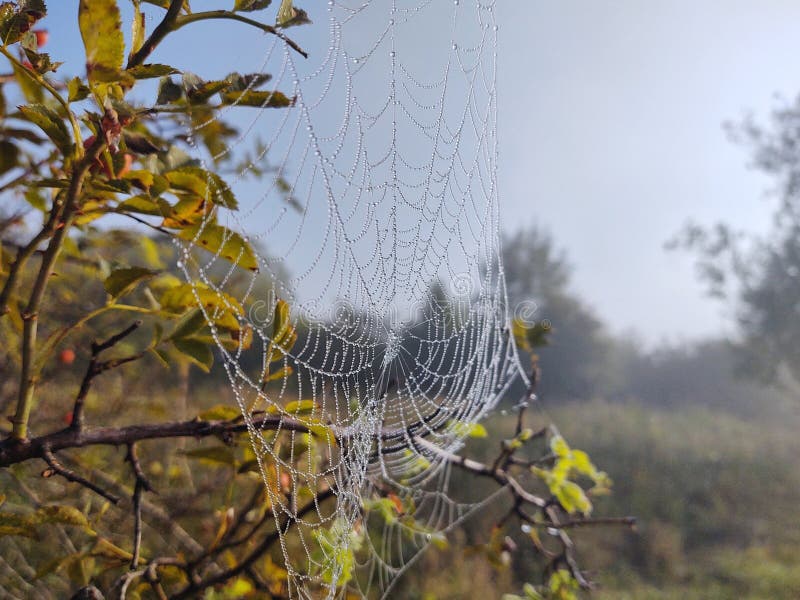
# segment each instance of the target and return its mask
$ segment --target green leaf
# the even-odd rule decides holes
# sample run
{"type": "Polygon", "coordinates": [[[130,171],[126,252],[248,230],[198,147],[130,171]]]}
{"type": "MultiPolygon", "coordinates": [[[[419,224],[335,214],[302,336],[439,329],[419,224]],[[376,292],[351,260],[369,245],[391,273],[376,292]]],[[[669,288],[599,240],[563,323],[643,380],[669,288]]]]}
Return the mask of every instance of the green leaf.
{"type": "Polygon", "coordinates": [[[26,100],[31,103],[41,103],[44,99],[44,89],[32,76],[31,72],[23,67],[19,67],[15,64],[12,65],[16,81],[26,100]]]}
{"type": "Polygon", "coordinates": [[[124,181],[129,181],[138,188],[144,190],[149,190],[154,183],[155,177],[152,173],[146,170],[134,170],[127,173],[123,176],[124,181]]]}
{"type": "Polygon", "coordinates": [[[216,204],[232,210],[238,209],[238,203],[231,189],[218,174],[206,170],[199,167],[185,166],[164,174],[169,183],[171,188],[190,192],[204,199],[208,199],[216,204]]]}
{"type": "Polygon", "coordinates": [[[571,450],[569,446],[562,436],[558,435],[555,435],[551,438],[550,443],[551,451],[559,458],[569,457],[571,453],[571,450]]]}
{"type": "Polygon", "coordinates": [[[80,78],[76,77],[69,81],[68,86],[68,102],[78,102],[88,97],[91,91],[86,85],[84,85],[80,78]]]}
{"type": "Polygon", "coordinates": [[[132,554],[116,545],[107,539],[101,537],[97,539],[95,544],[89,553],[92,556],[128,562],[133,558],[132,554]]]}
{"type": "Polygon", "coordinates": [[[66,505],[49,505],[41,507],[37,510],[33,517],[33,521],[37,523],[56,523],[66,525],[78,526],[90,532],[93,532],[86,517],[81,511],[74,507],[66,505]]]}
{"type": "Polygon", "coordinates": [[[218,404],[200,413],[197,417],[201,420],[208,421],[227,421],[232,420],[240,416],[240,412],[238,408],[224,404],[218,404]]]}
{"type": "Polygon", "coordinates": [[[19,13],[14,5],[10,2],[5,2],[0,5],[0,40],[6,45],[10,45],[18,41],[21,35],[22,26],[27,27],[27,23],[19,13]]]}
{"type": "Polygon", "coordinates": [[[153,270],[141,267],[128,267],[115,270],[104,280],[104,290],[115,299],[131,291],[142,281],[151,278],[159,273],[153,270]]]}
{"type": "Polygon", "coordinates": [[[198,459],[207,463],[219,465],[235,465],[235,456],[230,448],[223,446],[214,446],[210,447],[202,448],[186,451],[180,453],[189,458],[198,459]]]}
{"type": "Polygon", "coordinates": [[[159,301],[163,309],[174,314],[183,314],[187,309],[197,307],[199,301],[213,321],[216,326],[227,330],[238,331],[240,327],[238,316],[243,314],[242,306],[236,299],[229,295],[203,286],[184,283],[167,289],[162,295],[159,301]]]}
{"type": "Polygon", "coordinates": [[[590,513],[592,509],[592,505],[582,488],[576,483],[569,481],[564,481],[552,490],[562,507],[569,513],[580,512],[584,514],[590,513]]]}
{"type": "Polygon", "coordinates": [[[250,90],[242,91],[234,90],[222,93],[221,96],[223,104],[251,107],[266,108],[280,108],[294,106],[296,98],[290,98],[281,92],[277,91],[264,91],[250,90]]]}
{"type": "Polygon", "coordinates": [[[201,223],[186,228],[179,232],[178,237],[188,241],[244,269],[254,271],[258,271],[258,262],[255,254],[251,247],[242,236],[222,226],[212,223],[201,223]]]}
{"type": "Polygon", "coordinates": [[[208,344],[194,338],[189,337],[183,338],[173,339],[172,342],[176,349],[191,360],[197,366],[205,372],[209,372],[214,361],[213,353],[208,344]]]}
{"type": "Polygon", "coordinates": [[[129,58],[136,54],[144,44],[145,40],[145,16],[141,11],[139,0],[133,0],[134,14],[132,21],[131,40],[131,50],[130,48],[129,58]]]}
{"type": "Polygon", "coordinates": [[[71,136],[67,127],[63,120],[55,111],[44,105],[40,104],[21,105],[19,109],[23,117],[40,128],[53,141],[56,146],[65,156],[71,154],[73,145],[71,136]]]}
{"type": "Polygon", "coordinates": [[[160,216],[161,214],[158,204],[146,196],[138,195],[129,198],[120,204],[116,209],[120,212],[127,212],[151,215],[160,216]]]}
{"type": "Polygon", "coordinates": [[[159,348],[150,348],[149,351],[165,368],[169,368],[172,362],[172,359],[168,352],[163,349],[159,348]]]}
{"type": "Polygon", "coordinates": [[[254,11],[261,10],[270,6],[272,0],[235,0],[233,10],[236,11],[254,11]]]}
{"type": "Polygon", "coordinates": [[[277,380],[281,380],[286,378],[293,374],[294,370],[291,366],[285,366],[274,372],[268,372],[262,381],[265,382],[269,382],[277,380]]]}
{"type": "Polygon", "coordinates": [[[177,84],[170,77],[165,77],[160,80],[157,96],[156,104],[159,105],[171,104],[183,97],[184,88],[177,84]]]}
{"type": "Polygon", "coordinates": [[[27,129],[8,127],[3,127],[0,131],[3,137],[16,140],[24,140],[40,146],[45,140],[35,132],[27,129]]]}
{"type": "Polygon", "coordinates": [[[272,338],[275,343],[278,343],[286,337],[291,327],[290,314],[290,306],[284,299],[278,299],[275,308],[274,312],[273,333],[272,338]]]}
{"type": "Polygon", "coordinates": [[[4,529],[9,532],[5,534],[0,533],[0,535],[25,535],[28,537],[35,537],[36,533],[34,527],[35,523],[33,518],[31,516],[14,513],[0,512],[0,532],[4,529]],[[32,535],[28,535],[23,533],[10,533],[13,530],[24,530],[32,533],[32,535]]]}
{"type": "Polygon", "coordinates": [[[453,433],[459,437],[484,438],[488,436],[488,433],[485,427],[479,423],[469,423],[458,421],[451,421],[449,428],[453,433]]]}
{"type": "Polygon", "coordinates": [[[20,527],[9,525],[0,525],[0,537],[7,536],[16,536],[27,537],[33,539],[38,539],[38,535],[35,529],[31,527],[20,527]]]}
{"type": "Polygon", "coordinates": [[[313,400],[296,400],[288,403],[284,406],[271,405],[266,412],[270,414],[281,414],[298,415],[302,414],[313,413],[320,406],[313,400]]]}
{"type": "Polygon", "coordinates": [[[121,70],[124,58],[124,37],[122,32],[120,12],[116,0],[79,0],[79,25],[86,52],[86,62],[87,74],[90,82],[107,81],[121,70]]]}
{"type": "Polygon", "coordinates": [[[179,73],[178,70],[168,65],[160,64],[144,64],[135,66],[127,70],[127,72],[136,79],[148,79],[167,76],[168,75],[179,73]]]}
{"type": "Polygon", "coordinates": [[[229,88],[230,84],[225,80],[220,81],[200,82],[196,85],[187,88],[187,97],[191,103],[202,103],[207,101],[211,96],[229,88]]]}
{"type": "Polygon", "coordinates": [[[24,0],[20,2],[16,2],[17,6],[10,2],[5,2],[0,5],[0,39],[4,45],[10,45],[16,43],[24,33],[30,30],[37,21],[45,16],[47,11],[43,0],[24,0]]]}
{"type": "Polygon", "coordinates": [[[15,167],[19,164],[19,148],[11,142],[7,140],[0,140],[0,175],[4,174],[15,167]]]}
{"type": "Polygon", "coordinates": [[[30,185],[34,187],[42,188],[46,188],[67,189],[69,186],[69,180],[67,179],[44,178],[37,181],[31,182],[30,185]]]}
{"type": "Polygon", "coordinates": [[[268,73],[260,73],[242,74],[234,72],[229,74],[226,78],[226,80],[229,84],[229,90],[236,91],[241,91],[250,90],[259,87],[265,83],[272,79],[272,75],[268,73]]]}
{"type": "Polygon", "coordinates": [[[178,339],[192,336],[198,332],[207,325],[206,319],[201,309],[197,308],[185,315],[179,320],[168,339],[178,339]]]}

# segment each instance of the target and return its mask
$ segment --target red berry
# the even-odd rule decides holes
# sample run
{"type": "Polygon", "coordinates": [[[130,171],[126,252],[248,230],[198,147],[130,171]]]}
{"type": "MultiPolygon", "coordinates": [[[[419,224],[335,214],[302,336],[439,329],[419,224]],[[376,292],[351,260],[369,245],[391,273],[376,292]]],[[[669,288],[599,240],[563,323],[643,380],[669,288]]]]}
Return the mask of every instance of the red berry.
{"type": "Polygon", "coordinates": [[[41,29],[39,30],[35,30],[32,32],[36,35],[37,43],[37,47],[41,48],[46,45],[49,38],[49,31],[45,29],[41,29]]]}
{"type": "Polygon", "coordinates": [[[76,356],[74,351],[71,349],[65,349],[60,352],[59,357],[59,362],[64,365],[71,365],[74,361],[76,356]]]}

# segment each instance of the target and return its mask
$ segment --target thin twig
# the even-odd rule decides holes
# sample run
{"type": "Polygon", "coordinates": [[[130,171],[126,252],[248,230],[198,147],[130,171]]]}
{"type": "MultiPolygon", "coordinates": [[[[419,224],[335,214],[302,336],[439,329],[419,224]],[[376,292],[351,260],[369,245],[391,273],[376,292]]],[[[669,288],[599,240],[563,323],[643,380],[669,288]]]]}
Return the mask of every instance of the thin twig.
{"type": "Polygon", "coordinates": [[[120,498],[110,493],[70,470],[60,464],[53,453],[47,445],[42,450],[42,457],[54,473],[59,475],[70,481],[81,485],[100,495],[116,505],[120,502],[120,498]]]}
{"type": "Polygon", "coordinates": [[[597,526],[612,525],[624,525],[632,528],[636,526],[637,521],[636,517],[629,516],[623,517],[603,517],[579,519],[564,521],[557,524],[553,523],[538,523],[538,524],[555,529],[562,529],[597,526]]]}
{"type": "Polygon", "coordinates": [[[175,23],[175,30],[194,22],[216,19],[232,20],[241,22],[259,29],[266,33],[276,36],[285,42],[288,46],[307,59],[309,55],[299,45],[274,27],[249,18],[242,15],[225,10],[209,10],[211,11],[198,12],[180,16],[175,23]]]}
{"type": "Polygon", "coordinates": [[[91,343],[91,358],[74,403],[70,427],[79,430],[84,426],[84,405],[93,381],[96,377],[108,370],[143,357],[142,353],[123,358],[106,361],[99,361],[99,355],[104,351],[111,348],[138,329],[142,325],[142,320],[137,320],[130,326],[100,343],[95,342],[91,343]]]}
{"type": "Polygon", "coordinates": [[[128,444],[128,450],[126,460],[130,463],[135,478],[134,491],[132,495],[132,500],[134,516],[134,539],[131,563],[131,570],[138,568],[141,545],[142,531],[142,495],[144,491],[153,492],[153,488],[146,476],[140,464],[135,443],[128,444]]]}
{"type": "Polygon", "coordinates": [[[151,562],[145,570],[144,576],[157,596],[159,600],[168,600],[168,597],[160,583],[157,572],[157,563],[151,562]]]}
{"type": "Polygon", "coordinates": [[[150,36],[144,43],[140,49],[129,58],[126,68],[127,69],[143,64],[146,59],[154,50],[161,41],[173,30],[175,22],[183,5],[184,0],[171,0],[170,4],[164,17],[160,23],[155,28],[150,36]]]}

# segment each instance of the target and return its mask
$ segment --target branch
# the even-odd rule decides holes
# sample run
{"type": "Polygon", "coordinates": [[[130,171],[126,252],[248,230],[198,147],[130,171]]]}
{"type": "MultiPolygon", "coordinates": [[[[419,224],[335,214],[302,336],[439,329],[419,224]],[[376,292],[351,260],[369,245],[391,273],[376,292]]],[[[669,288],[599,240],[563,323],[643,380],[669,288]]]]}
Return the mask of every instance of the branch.
{"type": "Polygon", "coordinates": [[[49,466],[53,473],[61,476],[68,480],[79,484],[91,490],[105,498],[115,505],[119,503],[120,499],[116,496],[106,491],[79,475],[68,469],[59,463],[49,447],[45,445],[42,449],[42,457],[49,466]]]}
{"type": "Polygon", "coordinates": [[[38,313],[43,297],[73,218],[82,190],[84,180],[90,168],[106,147],[103,136],[97,136],[96,140],[89,148],[86,154],[73,168],[70,184],[62,205],[56,205],[51,212],[51,226],[55,228],[47,248],[43,254],[41,264],[28,301],[22,315],[24,322],[22,348],[22,365],[16,411],[12,420],[13,426],[12,436],[19,440],[26,440],[28,433],[28,423],[34,398],[34,391],[38,374],[33,367],[38,325],[38,313]]]}
{"type": "Polygon", "coordinates": [[[152,53],[157,46],[170,32],[174,30],[174,25],[178,17],[183,4],[183,0],[171,0],[170,4],[164,17],[138,51],[129,58],[126,68],[127,69],[143,64],[144,60],[152,53]]]}
{"type": "Polygon", "coordinates": [[[142,357],[143,353],[120,359],[105,361],[100,361],[99,356],[102,352],[114,346],[141,326],[142,320],[135,322],[124,330],[112,336],[102,343],[91,343],[91,358],[74,403],[70,427],[80,430],[84,423],[83,413],[84,403],[94,379],[101,374],[106,371],[131,361],[136,360],[142,357]]]}
{"type": "Polygon", "coordinates": [[[132,501],[134,516],[134,538],[133,549],[130,569],[134,570],[138,567],[141,544],[142,532],[142,495],[144,491],[154,492],[154,489],[145,475],[138,458],[135,444],[133,443],[128,445],[128,451],[126,459],[131,465],[135,479],[134,491],[132,497],[132,501]]]}
{"type": "Polygon", "coordinates": [[[255,27],[266,33],[276,36],[282,40],[295,51],[307,59],[309,55],[299,45],[274,27],[249,18],[239,14],[224,10],[213,10],[188,14],[180,17],[176,20],[174,29],[176,30],[191,23],[204,20],[221,19],[238,21],[255,27]]]}
{"type": "MultiPolygon", "coordinates": [[[[142,515],[148,520],[145,524],[165,538],[176,543],[183,553],[201,553],[204,548],[188,533],[161,507],[150,502],[145,498],[141,498],[142,515]]],[[[93,470],[75,462],[70,456],[64,456],[62,461],[92,473],[92,478],[101,483],[105,488],[122,497],[124,502],[128,497],[132,497],[133,491],[108,474],[101,470],[93,470]]],[[[130,508],[125,502],[124,509],[130,508]]]]}
{"type": "MultiPolygon", "coordinates": [[[[204,421],[196,419],[187,421],[78,430],[71,427],[49,434],[27,440],[19,440],[12,438],[0,441],[0,467],[5,467],[36,458],[43,458],[45,446],[54,452],[59,450],[97,445],[109,445],[118,446],[146,440],[188,437],[200,438],[214,436],[227,436],[248,431],[247,425],[238,420],[218,421],[204,421]]],[[[263,415],[252,420],[253,427],[262,430],[280,430],[311,433],[309,425],[301,421],[279,415],[263,415]]]]}
{"type": "Polygon", "coordinates": [[[637,525],[637,517],[628,516],[623,517],[606,517],[579,519],[565,521],[558,523],[549,523],[545,526],[555,529],[560,529],[584,527],[589,526],[612,525],[624,525],[633,528],[637,525]]]}

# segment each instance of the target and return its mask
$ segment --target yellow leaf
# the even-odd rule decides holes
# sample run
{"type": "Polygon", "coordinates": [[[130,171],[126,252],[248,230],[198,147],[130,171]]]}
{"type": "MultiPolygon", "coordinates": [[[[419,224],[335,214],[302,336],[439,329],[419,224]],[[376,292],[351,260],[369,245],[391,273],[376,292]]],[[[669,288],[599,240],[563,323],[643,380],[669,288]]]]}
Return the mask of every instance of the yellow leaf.
{"type": "Polygon", "coordinates": [[[285,366],[275,372],[269,373],[264,377],[263,382],[269,382],[277,380],[283,379],[290,376],[294,371],[291,366],[285,366]]]}
{"type": "Polygon", "coordinates": [[[108,81],[110,77],[121,70],[124,57],[124,38],[121,28],[121,21],[120,12],[116,0],[80,0],[79,7],[79,25],[86,52],[86,65],[88,77],[91,82],[108,81]]]}
{"type": "Polygon", "coordinates": [[[134,55],[143,46],[145,39],[145,15],[141,12],[139,2],[138,0],[134,0],[134,16],[132,20],[131,45],[130,56],[134,55]]]}
{"type": "Polygon", "coordinates": [[[222,404],[218,404],[202,412],[198,416],[198,418],[205,421],[215,421],[220,420],[225,421],[234,419],[240,416],[240,412],[239,409],[229,405],[222,404]]]}
{"type": "Polygon", "coordinates": [[[222,226],[212,223],[200,223],[181,230],[178,236],[212,253],[221,257],[246,270],[258,271],[258,262],[255,254],[251,247],[242,236],[222,226]]]}
{"type": "Polygon", "coordinates": [[[237,332],[240,328],[238,316],[244,314],[240,303],[230,295],[199,285],[194,286],[188,283],[184,283],[169,288],[160,296],[159,303],[165,311],[175,314],[182,314],[191,308],[202,306],[205,310],[207,315],[217,327],[237,332]]]}
{"type": "Polygon", "coordinates": [[[56,523],[81,527],[89,532],[93,532],[86,517],[81,511],[74,507],[66,505],[49,505],[41,507],[37,510],[33,517],[34,522],[39,523],[56,523]]]}
{"type": "Polygon", "coordinates": [[[290,402],[282,407],[276,405],[272,405],[267,409],[267,413],[271,414],[275,414],[279,413],[291,415],[298,415],[304,413],[311,413],[320,406],[313,400],[299,400],[290,402]]]}

